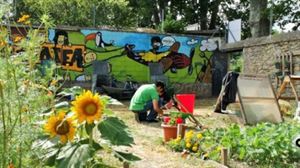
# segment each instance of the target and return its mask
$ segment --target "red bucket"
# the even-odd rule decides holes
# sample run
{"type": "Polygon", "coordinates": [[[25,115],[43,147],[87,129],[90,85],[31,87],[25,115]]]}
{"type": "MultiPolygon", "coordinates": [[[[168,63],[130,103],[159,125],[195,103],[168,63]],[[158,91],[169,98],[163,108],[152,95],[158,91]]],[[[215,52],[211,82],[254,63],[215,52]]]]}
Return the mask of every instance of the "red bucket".
{"type": "Polygon", "coordinates": [[[189,113],[193,114],[195,101],[195,94],[176,94],[176,97],[178,101],[179,101],[178,106],[180,110],[180,111],[189,113]]]}

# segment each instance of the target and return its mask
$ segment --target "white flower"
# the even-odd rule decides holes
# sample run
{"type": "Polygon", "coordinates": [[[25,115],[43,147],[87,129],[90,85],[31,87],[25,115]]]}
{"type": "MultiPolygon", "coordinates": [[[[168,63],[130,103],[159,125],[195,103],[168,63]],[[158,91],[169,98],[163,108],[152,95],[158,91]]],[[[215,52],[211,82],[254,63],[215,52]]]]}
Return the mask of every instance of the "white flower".
{"type": "Polygon", "coordinates": [[[200,50],[203,51],[207,51],[205,50],[212,51],[213,51],[217,49],[217,45],[214,40],[210,39],[206,40],[201,41],[201,45],[200,50]]]}

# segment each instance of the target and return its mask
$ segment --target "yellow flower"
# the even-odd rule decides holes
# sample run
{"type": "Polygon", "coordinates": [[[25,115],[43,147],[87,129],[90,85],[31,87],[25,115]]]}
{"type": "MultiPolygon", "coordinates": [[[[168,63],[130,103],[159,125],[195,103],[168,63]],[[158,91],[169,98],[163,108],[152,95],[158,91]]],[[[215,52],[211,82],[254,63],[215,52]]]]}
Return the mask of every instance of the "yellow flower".
{"type": "Polygon", "coordinates": [[[187,143],[186,146],[188,148],[190,148],[192,146],[191,143],[187,143]]]}
{"type": "Polygon", "coordinates": [[[194,132],[195,131],[191,130],[187,132],[190,134],[193,134],[194,132]]]}
{"type": "Polygon", "coordinates": [[[189,143],[191,140],[191,138],[185,138],[186,143],[189,143]]]}
{"type": "Polygon", "coordinates": [[[18,21],[16,22],[21,23],[27,21],[27,18],[28,20],[30,16],[28,15],[22,15],[22,17],[18,19],[18,21]]]}
{"type": "Polygon", "coordinates": [[[184,135],[188,138],[191,138],[192,137],[194,133],[193,130],[191,130],[189,131],[184,135]]]}
{"type": "Polygon", "coordinates": [[[51,86],[55,86],[58,82],[58,80],[53,79],[50,84],[51,86]]]}
{"type": "Polygon", "coordinates": [[[30,25],[31,24],[30,20],[28,20],[23,23],[26,25],[30,25]]]}
{"type": "Polygon", "coordinates": [[[14,38],[14,43],[16,43],[22,40],[22,37],[20,36],[18,36],[14,38]]]}
{"type": "Polygon", "coordinates": [[[196,152],[198,149],[198,148],[195,144],[192,148],[192,151],[196,152]]]}
{"type": "Polygon", "coordinates": [[[98,94],[93,95],[91,91],[84,91],[84,93],[83,94],[76,97],[75,101],[72,102],[73,108],[72,106],[72,111],[76,112],[75,113],[75,118],[78,119],[78,122],[81,123],[84,121],[88,121],[86,122],[90,124],[93,123],[95,121],[100,120],[101,117],[103,112],[104,107],[103,103],[100,98],[98,94]]]}
{"type": "Polygon", "coordinates": [[[217,151],[221,151],[222,149],[221,145],[220,147],[219,145],[217,148],[217,151]]]}
{"type": "Polygon", "coordinates": [[[7,45],[7,44],[3,39],[1,42],[0,40],[0,45],[1,47],[7,45]]]}
{"type": "Polygon", "coordinates": [[[27,112],[29,109],[27,105],[23,105],[21,109],[22,112],[27,112]]]}
{"type": "Polygon", "coordinates": [[[198,135],[197,133],[197,138],[199,139],[203,139],[201,138],[203,137],[201,133],[199,133],[198,135]]]}
{"type": "Polygon", "coordinates": [[[179,143],[181,140],[181,136],[178,136],[175,140],[176,143],[179,143]]]}
{"type": "Polygon", "coordinates": [[[52,138],[56,136],[59,136],[62,143],[66,143],[68,140],[71,141],[74,139],[75,131],[76,130],[74,122],[71,118],[66,118],[65,115],[66,115],[64,111],[60,111],[58,115],[54,115],[50,117],[44,127],[45,132],[50,134],[51,139],[52,138]]]}

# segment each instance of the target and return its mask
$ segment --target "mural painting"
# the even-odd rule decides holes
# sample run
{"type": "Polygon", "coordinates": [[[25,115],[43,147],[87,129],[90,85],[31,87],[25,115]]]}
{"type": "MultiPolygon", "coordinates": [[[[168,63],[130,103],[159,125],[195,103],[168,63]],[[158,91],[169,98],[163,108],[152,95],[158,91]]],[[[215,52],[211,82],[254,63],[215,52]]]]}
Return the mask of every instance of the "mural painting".
{"type": "Polygon", "coordinates": [[[41,61],[46,60],[50,60],[50,59],[54,60],[57,64],[61,65],[62,69],[82,72],[84,71],[83,67],[84,61],[83,57],[84,55],[85,47],[82,45],[71,45],[73,46],[65,45],[57,45],[49,43],[47,43],[42,46],[42,50],[40,55],[40,59],[41,61]]]}
{"type": "MultiPolygon", "coordinates": [[[[129,75],[134,80],[143,83],[149,82],[149,63],[158,62],[162,64],[164,72],[171,83],[187,83],[202,82],[211,83],[211,58],[214,52],[217,48],[215,41],[210,40],[204,36],[193,36],[173,35],[115,31],[91,29],[69,30],[52,29],[47,32],[40,32],[44,37],[46,34],[48,42],[43,44],[40,56],[41,64],[47,60],[54,60],[62,69],[58,71],[62,76],[66,76],[66,70],[68,70],[68,79],[73,80],[90,80],[93,70],[91,65],[94,60],[99,60],[108,61],[111,66],[111,75],[116,79],[122,81],[126,81],[129,75]]],[[[12,34],[10,41],[15,47],[14,53],[22,51],[16,44],[20,41],[25,38],[27,33],[25,29],[19,32],[20,28],[12,28],[12,34]]]]}
{"type": "Polygon", "coordinates": [[[131,32],[121,32],[105,30],[84,29],[77,31],[59,30],[51,29],[49,32],[49,43],[44,44],[41,54],[41,60],[52,59],[59,64],[61,64],[63,69],[71,70],[70,75],[70,80],[79,80],[90,79],[93,70],[91,64],[93,60],[99,60],[108,61],[111,65],[111,74],[118,80],[125,81],[129,74],[135,80],[139,82],[149,82],[149,72],[148,63],[159,62],[163,65],[164,72],[171,82],[190,83],[197,81],[211,82],[210,59],[214,51],[217,47],[214,41],[207,41],[207,37],[199,36],[185,36],[173,35],[155,34],[131,32]]]}

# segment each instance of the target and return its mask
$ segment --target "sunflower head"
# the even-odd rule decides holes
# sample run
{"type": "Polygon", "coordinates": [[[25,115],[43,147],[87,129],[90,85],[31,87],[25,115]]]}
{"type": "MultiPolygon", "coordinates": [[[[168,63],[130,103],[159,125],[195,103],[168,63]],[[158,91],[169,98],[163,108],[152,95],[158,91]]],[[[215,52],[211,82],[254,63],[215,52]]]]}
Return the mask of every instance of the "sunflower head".
{"type": "Polygon", "coordinates": [[[61,111],[58,115],[54,115],[50,117],[44,127],[46,133],[49,133],[51,137],[59,136],[62,143],[66,143],[68,140],[71,141],[74,139],[75,131],[75,126],[74,122],[72,118],[66,118],[65,113],[66,112],[61,111]]]}
{"type": "Polygon", "coordinates": [[[92,94],[92,92],[90,91],[84,91],[83,94],[80,95],[76,97],[75,101],[72,102],[73,108],[72,106],[72,111],[76,112],[75,113],[75,117],[78,121],[80,123],[87,121],[88,124],[90,124],[101,119],[102,114],[104,109],[104,104],[102,100],[100,98],[98,94],[92,94]]]}

